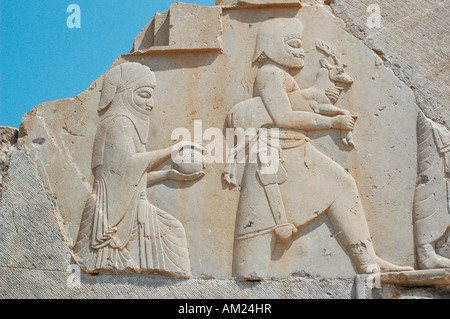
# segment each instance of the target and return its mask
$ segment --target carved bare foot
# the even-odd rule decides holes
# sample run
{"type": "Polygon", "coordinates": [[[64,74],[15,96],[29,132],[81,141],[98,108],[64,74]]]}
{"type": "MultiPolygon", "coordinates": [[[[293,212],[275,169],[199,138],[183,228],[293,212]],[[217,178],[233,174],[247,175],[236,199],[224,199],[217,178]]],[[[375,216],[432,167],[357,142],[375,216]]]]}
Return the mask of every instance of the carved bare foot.
{"type": "Polygon", "coordinates": [[[450,268],[450,259],[444,257],[436,254],[435,250],[431,244],[424,244],[417,247],[417,260],[419,268],[424,269],[433,269],[446,268],[450,268]]]}
{"type": "Polygon", "coordinates": [[[412,267],[408,266],[401,266],[393,264],[389,262],[378,257],[377,257],[369,263],[362,265],[359,267],[361,272],[367,274],[381,272],[394,272],[409,271],[413,271],[414,269],[412,267]]]}

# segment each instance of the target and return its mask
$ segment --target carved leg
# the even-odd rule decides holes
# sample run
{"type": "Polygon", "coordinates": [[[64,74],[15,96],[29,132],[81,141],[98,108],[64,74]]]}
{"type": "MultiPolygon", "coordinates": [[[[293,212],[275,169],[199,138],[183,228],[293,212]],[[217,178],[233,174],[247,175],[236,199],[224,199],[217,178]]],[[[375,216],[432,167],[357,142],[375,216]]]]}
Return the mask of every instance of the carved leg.
{"type": "Polygon", "coordinates": [[[233,276],[239,278],[249,280],[261,280],[267,278],[267,274],[270,264],[273,249],[275,242],[275,237],[273,231],[268,233],[251,238],[243,239],[236,239],[235,243],[233,261],[233,276]]]}
{"type": "Polygon", "coordinates": [[[424,269],[450,268],[450,259],[444,257],[439,255],[435,251],[435,249],[431,243],[424,244],[418,245],[417,250],[417,261],[419,268],[424,269]]]}
{"type": "Polygon", "coordinates": [[[360,273],[388,272],[397,271],[404,271],[413,270],[413,268],[406,266],[398,266],[384,260],[377,256],[374,250],[368,226],[362,205],[358,195],[357,186],[353,183],[344,194],[337,199],[330,208],[328,214],[330,220],[345,248],[351,257],[353,262],[360,273]]]}

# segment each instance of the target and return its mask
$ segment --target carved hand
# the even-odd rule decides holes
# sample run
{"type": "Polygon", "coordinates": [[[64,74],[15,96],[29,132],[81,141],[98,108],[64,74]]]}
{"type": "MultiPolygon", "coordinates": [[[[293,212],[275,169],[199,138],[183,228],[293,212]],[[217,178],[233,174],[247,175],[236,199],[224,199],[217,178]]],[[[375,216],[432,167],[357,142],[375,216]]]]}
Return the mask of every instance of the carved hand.
{"type": "Polygon", "coordinates": [[[170,180],[178,181],[183,182],[193,181],[201,178],[206,174],[202,171],[191,174],[184,174],[174,169],[170,169],[167,173],[167,179],[170,180]]]}
{"type": "Polygon", "coordinates": [[[282,242],[286,242],[292,238],[297,232],[298,231],[296,227],[292,224],[283,224],[285,225],[281,225],[275,228],[275,234],[278,240],[282,242]]]}

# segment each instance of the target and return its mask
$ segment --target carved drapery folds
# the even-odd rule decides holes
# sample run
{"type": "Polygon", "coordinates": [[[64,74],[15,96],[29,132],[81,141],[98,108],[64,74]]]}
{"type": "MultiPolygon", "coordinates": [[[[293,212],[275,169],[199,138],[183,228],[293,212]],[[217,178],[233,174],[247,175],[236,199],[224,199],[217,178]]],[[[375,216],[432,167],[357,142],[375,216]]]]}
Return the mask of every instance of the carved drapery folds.
{"type": "Polygon", "coordinates": [[[450,226],[450,131],[445,127],[427,118],[421,111],[418,116],[417,127],[418,153],[418,174],[417,185],[415,193],[413,213],[417,258],[418,266],[423,269],[442,268],[450,268],[450,260],[444,256],[439,255],[439,250],[448,248],[449,244],[448,230],[450,226]]]}
{"type": "Polygon", "coordinates": [[[150,114],[154,106],[152,93],[156,85],[155,75],[149,68],[137,63],[125,63],[112,69],[106,74],[99,106],[100,121],[95,138],[92,162],[92,168],[95,179],[93,191],[86,201],[77,242],[74,249],[75,256],[88,272],[104,270],[123,271],[147,271],[188,275],[190,271],[189,255],[185,231],[182,224],[174,217],[153,205],[147,199],[147,175],[152,173],[156,162],[167,160],[169,156],[154,152],[146,152],[145,145],[148,137],[150,114]]]}

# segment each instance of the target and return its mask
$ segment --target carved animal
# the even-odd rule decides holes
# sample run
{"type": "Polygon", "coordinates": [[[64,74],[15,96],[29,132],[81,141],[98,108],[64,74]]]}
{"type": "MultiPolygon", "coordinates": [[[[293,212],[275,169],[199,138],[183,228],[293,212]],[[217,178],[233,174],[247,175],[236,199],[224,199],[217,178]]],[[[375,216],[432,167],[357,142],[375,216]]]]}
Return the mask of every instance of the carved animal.
{"type": "MultiPolygon", "coordinates": [[[[345,71],[346,66],[340,60],[334,51],[329,48],[329,46],[320,41],[316,41],[316,46],[319,50],[323,51],[333,59],[334,65],[330,63],[324,58],[319,60],[321,67],[318,71],[314,85],[309,88],[293,92],[288,94],[293,110],[298,111],[311,111],[326,116],[332,116],[350,114],[350,111],[334,106],[343,87],[335,84],[346,85],[351,85],[354,81],[345,71]]],[[[264,105],[260,97],[256,97],[237,104],[229,111],[227,118],[227,124],[229,128],[241,128],[245,129],[252,128],[257,128],[274,124],[264,105]]],[[[347,145],[354,146],[351,134],[342,137],[342,142],[347,145]]]]}
{"type": "MultiPolygon", "coordinates": [[[[342,63],[336,53],[327,45],[321,41],[316,41],[316,47],[331,57],[334,61],[334,65],[330,64],[325,58],[319,60],[321,67],[318,73],[314,85],[310,88],[302,90],[302,94],[307,99],[312,110],[316,113],[329,116],[352,114],[348,111],[334,106],[343,88],[344,87],[336,85],[350,85],[353,83],[353,79],[345,72],[346,65],[342,63]]],[[[341,135],[341,142],[348,146],[354,147],[352,133],[343,131],[341,135]]]]}

